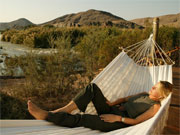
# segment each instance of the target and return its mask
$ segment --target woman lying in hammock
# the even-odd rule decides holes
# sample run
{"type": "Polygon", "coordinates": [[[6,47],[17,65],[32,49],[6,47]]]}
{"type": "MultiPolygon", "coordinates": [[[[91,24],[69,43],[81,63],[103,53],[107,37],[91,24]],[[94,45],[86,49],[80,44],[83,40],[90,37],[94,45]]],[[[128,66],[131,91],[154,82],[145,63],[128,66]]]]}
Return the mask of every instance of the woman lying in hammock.
{"type": "Polygon", "coordinates": [[[164,81],[160,81],[160,82],[153,86],[149,93],[144,92],[139,94],[127,97],[118,99],[118,100],[112,103],[105,98],[100,89],[97,85],[93,83],[88,85],[85,89],[78,94],[70,103],[63,107],[53,111],[48,112],[38,107],[29,100],[28,103],[28,109],[31,114],[37,119],[42,120],[46,120],[60,126],[71,127],[85,127],[106,132],[133,125],[140,123],[154,116],[158,111],[160,107],[160,101],[167,97],[172,90],[172,85],[168,82],[164,81]],[[78,109],[83,112],[85,112],[87,105],[92,101],[96,109],[98,115],[84,114],[71,114],[72,111],[78,109]]]}

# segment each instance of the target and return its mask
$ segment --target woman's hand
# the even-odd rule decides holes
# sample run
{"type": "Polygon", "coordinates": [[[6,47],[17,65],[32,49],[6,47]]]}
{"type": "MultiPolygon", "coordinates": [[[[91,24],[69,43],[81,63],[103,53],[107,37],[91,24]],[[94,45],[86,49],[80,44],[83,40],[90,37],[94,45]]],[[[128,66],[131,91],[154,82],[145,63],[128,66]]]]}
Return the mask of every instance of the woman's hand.
{"type": "Polygon", "coordinates": [[[113,103],[108,100],[106,102],[109,106],[113,106],[113,103]]]}
{"type": "Polygon", "coordinates": [[[115,122],[121,122],[122,117],[118,115],[110,114],[102,114],[104,115],[100,115],[101,120],[103,120],[103,121],[112,123],[115,122]]]}

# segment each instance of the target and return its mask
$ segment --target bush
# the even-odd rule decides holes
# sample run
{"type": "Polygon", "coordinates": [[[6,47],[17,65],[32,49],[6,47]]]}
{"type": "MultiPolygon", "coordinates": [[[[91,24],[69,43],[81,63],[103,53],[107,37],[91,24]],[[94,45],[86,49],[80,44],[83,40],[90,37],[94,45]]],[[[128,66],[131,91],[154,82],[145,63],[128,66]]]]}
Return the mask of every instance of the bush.
{"type": "Polygon", "coordinates": [[[50,48],[49,42],[48,41],[48,37],[49,37],[48,33],[44,32],[39,33],[41,34],[36,34],[34,37],[34,48],[50,48]]]}
{"type": "Polygon", "coordinates": [[[77,70],[84,68],[82,67],[78,64],[80,62],[79,58],[77,54],[71,52],[70,41],[65,39],[58,39],[56,42],[58,49],[57,53],[53,53],[49,55],[39,55],[31,54],[24,56],[12,58],[10,58],[6,60],[6,65],[10,68],[8,69],[13,69],[19,66],[23,69],[27,82],[25,88],[17,91],[16,92],[15,90],[13,95],[15,95],[23,97],[31,97],[35,96],[40,97],[51,97],[58,96],[58,94],[62,94],[65,92],[64,91],[73,89],[73,83],[76,79],[75,73],[76,75],[79,71],[77,70]]]}
{"type": "Polygon", "coordinates": [[[10,42],[12,36],[18,32],[18,30],[12,29],[10,30],[6,30],[8,31],[3,32],[1,40],[3,41],[10,42]]]}
{"type": "Polygon", "coordinates": [[[160,28],[159,31],[158,37],[158,41],[157,41],[159,45],[163,48],[163,50],[167,51],[166,52],[173,49],[177,46],[179,46],[180,40],[180,32],[177,28],[164,26],[160,28]]]}
{"type": "Polygon", "coordinates": [[[14,34],[11,38],[10,42],[12,43],[19,44],[23,44],[23,39],[24,41],[25,35],[23,33],[19,32],[18,34],[14,34]]]}
{"type": "Polygon", "coordinates": [[[1,92],[0,93],[0,104],[1,102],[0,110],[1,112],[0,119],[25,119],[32,118],[28,112],[26,108],[27,108],[26,102],[21,100],[19,100],[16,98],[11,97],[6,94],[5,94],[1,92]]]}

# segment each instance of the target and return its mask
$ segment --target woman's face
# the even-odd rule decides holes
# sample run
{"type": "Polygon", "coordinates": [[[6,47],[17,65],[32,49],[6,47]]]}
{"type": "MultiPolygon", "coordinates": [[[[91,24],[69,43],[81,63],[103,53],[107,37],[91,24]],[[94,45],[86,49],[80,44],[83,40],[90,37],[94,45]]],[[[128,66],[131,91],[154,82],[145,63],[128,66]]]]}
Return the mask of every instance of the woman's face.
{"type": "Polygon", "coordinates": [[[161,90],[162,88],[160,81],[159,83],[155,84],[151,89],[149,92],[149,95],[151,99],[160,99],[162,97],[160,92],[160,88],[161,90]]]}

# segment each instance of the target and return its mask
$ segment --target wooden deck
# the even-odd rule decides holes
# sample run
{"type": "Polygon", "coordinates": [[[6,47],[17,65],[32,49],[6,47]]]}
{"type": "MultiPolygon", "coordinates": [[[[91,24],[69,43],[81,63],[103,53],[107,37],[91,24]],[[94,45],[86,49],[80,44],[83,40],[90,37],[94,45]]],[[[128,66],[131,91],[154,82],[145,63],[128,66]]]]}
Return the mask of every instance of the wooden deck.
{"type": "Polygon", "coordinates": [[[174,88],[172,97],[171,102],[171,104],[169,109],[169,113],[167,125],[164,129],[163,134],[164,135],[170,135],[177,134],[179,135],[180,133],[180,67],[173,67],[173,84],[175,85],[174,88]]]}

